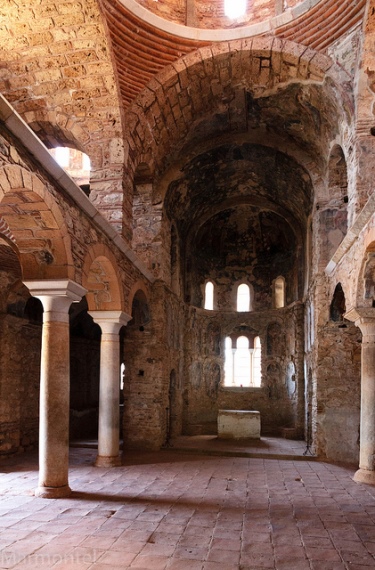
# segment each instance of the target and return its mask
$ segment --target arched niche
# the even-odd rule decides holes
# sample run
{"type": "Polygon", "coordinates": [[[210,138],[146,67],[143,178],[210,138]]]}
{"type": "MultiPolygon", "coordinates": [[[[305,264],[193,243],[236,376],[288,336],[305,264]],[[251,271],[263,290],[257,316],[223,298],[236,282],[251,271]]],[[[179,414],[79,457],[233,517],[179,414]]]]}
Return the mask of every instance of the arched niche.
{"type": "Polygon", "coordinates": [[[345,295],[341,283],[337,283],[330,306],[330,320],[333,322],[342,322],[344,318],[344,315],[346,311],[346,304],[345,295]]]}
{"type": "Polygon", "coordinates": [[[128,324],[128,328],[134,327],[142,330],[146,325],[150,323],[151,319],[151,315],[147,297],[145,293],[142,289],[138,289],[135,293],[132,299],[131,313],[132,319],[128,324]]]}

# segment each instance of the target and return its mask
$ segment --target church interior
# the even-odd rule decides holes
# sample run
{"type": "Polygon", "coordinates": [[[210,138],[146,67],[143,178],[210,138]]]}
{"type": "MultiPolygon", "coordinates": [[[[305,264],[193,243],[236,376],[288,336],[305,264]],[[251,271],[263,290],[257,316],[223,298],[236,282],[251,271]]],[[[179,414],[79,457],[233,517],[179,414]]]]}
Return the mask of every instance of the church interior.
{"type": "MultiPolygon", "coordinates": [[[[82,519],[96,512],[124,534],[139,519],[128,539],[140,545],[138,551],[110,550],[107,542],[103,560],[38,560],[39,568],[167,568],[173,570],[343,569],[375,567],[375,194],[375,0],[27,0],[0,0],[0,477],[7,475],[2,511],[12,537],[11,518],[35,504],[34,523],[57,519],[65,509],[79,512],[82,519]],[[305,542],[297,543],[287,534],[291,551],[304,550],[293,562],[254,550],[249,537],[242,555],[224,541],[235,540],[237,520],[219,528],[212,558],[173,557],[172,532],[162,531],[161,551],[146,532],[156,523],[155,507],[133,503],[132,492],[158,498],[159,516],[169,497],[159,498],[161,480],[173,481],[176,494],[180,477],[185,511],[202,502],[201,481],[214,504],[227,505],[234,518],[241,504],[242,521],[255,522],[239,481],[250,481],[259,510],[263,509],[265,484],[277,494],[279,525],[286,492],[295,514],[310,502],[298,504],[302,491],[312,502],[322,484],[328,512],[305,542]],[[260,421],[258,439],[286,450],[274,463],[240,433],[253,453],[205,456],[198,442],[217,442],[223,409],[239,427],[245,412],[260,421]],[[180,468],[173,461],[173,444],[193,441],[196,464],[184,455],[180,468]],[[223,472],[227,487],[210,487],[202,474],[223,472]],[[116,492],[128,496],[127,518],[114,498],[116,492]],[[342,525],[340,547],[326,534],[342,525]],[[96,507],[86,513],[84,493],[92,493],[96,507]],[[22,482],[21,472],[32,473],[32,503],[27,480],[22,482]],[[237,481],[229,501],[228,481],[237,481]],[[93,448],[76,442],[96,442],[93,448]]],[[[5,559],[1,551],[19,552],[0,536],[0,568],[27,568],[36,560],[5,559]]],[[[210,510],[206,505],[193,537],[209,532],[210,510]]],[[[16,530],[26,529],[26,521],[19,519],[16,530]]]]}

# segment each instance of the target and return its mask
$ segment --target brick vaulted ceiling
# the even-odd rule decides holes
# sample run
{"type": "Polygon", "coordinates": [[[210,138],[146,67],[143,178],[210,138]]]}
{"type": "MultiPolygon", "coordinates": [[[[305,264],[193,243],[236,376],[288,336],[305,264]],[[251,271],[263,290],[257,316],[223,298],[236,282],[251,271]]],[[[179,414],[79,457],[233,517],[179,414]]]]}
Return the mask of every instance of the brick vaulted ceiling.
{"type": "MultiPolygon", "coordinates": [[[[120,0],[102,0],[103,7],[111,39],[118,72],[119,84],[125,110],[152,77],[166,66],[172,63],[184,55],[210,43],[209,41],[178,36],[146,22],[126,8],[120,0]]],[[[279,38],[297,42],[319,51],[324,51],[344,33],[360,23],[365,9],[366,0],[321,0],[312,8],[290,22],[274,28],[272,32],[266,32],[279,38]]]]}

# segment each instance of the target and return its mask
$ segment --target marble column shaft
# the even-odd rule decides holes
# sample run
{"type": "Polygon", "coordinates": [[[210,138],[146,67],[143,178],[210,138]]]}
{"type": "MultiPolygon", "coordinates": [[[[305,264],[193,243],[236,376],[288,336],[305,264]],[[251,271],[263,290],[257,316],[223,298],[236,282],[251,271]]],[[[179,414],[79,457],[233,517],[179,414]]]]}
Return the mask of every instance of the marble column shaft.
{"type": "Polygon", "coordinates": [[[361,364],[361,392],[360,437],[360,457],[359,468],[354,476],[354,481],[371,484],[375,484],[375,309],[371,308],[356,308],[347,313],[344,317],[354,320],[355,324],[359,327],[362,333],[361,364]]]}
{"type": "Polygon", "coordinates": [[[85,291],[81,286],[71,281],[57,281],[25,282],[32,295],[40,299],[44,307],[43,320],[41,357],[40,390],[39,443],[39,483],[35,495],[46,498],[55,498],[67,496],[71,493],[68,480],[69,433],[70,356],[69,351],[69,309],[72,302],[80,300],[85,291]]]}
{"type": "Polygon", "coordinates": [[[100,353],[100,379],[99,404],[98,449],[98,454],[95,465],[100,466],[116,466],[121,464],[119,445],[119,439],[120,371],[120,342],[119,333],[121,328],[132,318],[120,311],[90,311],[89,313],[102,330],[100,353]]]}

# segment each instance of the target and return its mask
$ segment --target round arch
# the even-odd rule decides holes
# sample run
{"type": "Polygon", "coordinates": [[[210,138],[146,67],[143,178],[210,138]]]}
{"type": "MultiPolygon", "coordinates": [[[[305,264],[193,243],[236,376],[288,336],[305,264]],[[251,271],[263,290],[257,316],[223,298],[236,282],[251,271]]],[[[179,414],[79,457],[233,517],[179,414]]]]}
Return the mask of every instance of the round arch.
{"type": "MultiPolygon", "coordinates": [[[[148,163],[151,171],[161,175],[179,156],[183,156],[189,147],[192,152],[197,142],[190,134],[204,128],[205,116],[213,111],[218,114],[227,109],[240,91],[248,91],[254,99],[274,93],[280,86],[284,89],[289,85],[309,82],[315,86],[332,111],[337,108],[341,119],[337,124],[350,122],[353,111],[353,105],[349,94],[340,87],[340,71],[330,58],[305,47],[289,41],[282,42],[273,38],[256,38],[249,42],[238,40],[220,43],[212,47],[203,47],[185,56],[158,74],[139,95],[127,112],[125,139],[132,140],[132,132],[136,132],[140,139],[132,141],[137,150],[126,158],[130,172],[134,172],[141,161],[148,163]],[[158,124],[158,128],[148,120],[154,116],[164,116],[164,105],[169,105],[172,100],[177,103],[170,114],[171,120],[158,124]],[[227,68],[227,81],[220,82],[220,69],[227,68]],[[147,111],[142,111],[147,101],[147,111]],[[149,149],[146,156],[143,148],[149,149]],[[199,77],[199,81],[192,80],[199,77]]],[[[301,107],[307,105],[308,89],[300,97],[301,107]]],[[[314,157],[309,156],[309,169],[314,171],[314,157]]]]}
{"type": "Polygon", "coordinates": [[[149,291],[146,286],[145,283],[139,280],[140,281],[135,282],[131,288],[129,293],[127,307],[128,305],[128,313],[131,314],[132,309],[133,301],[137,293],[141,291],[143,294],[146,302],[149,306],[150,296],[150,295],[149,291]]]}
{"type": "Polygon", "coordinates": [[[8,182],[0,190],[0,219],[8,237],[16,246],[18,251],[24,279],[48,279],[67,278],[74,279],[75,271],[71,251],[71,240],[60,208],[41,180],[34,174],[17,165],[6,165],[1,171],[2,179],[8,182]]]}
{"type": "Polygon", "coordinates": [[[84,261],[82,283],[87,290],[86,297],[89,311],[101,311],[124,310],[124,300],[123,289],[121,283],[121,277],[117,269],[117,264],[116,259],[112,252],[103,244],[95,244],[88,252],[84,261]]]}
{"type": "Polygon", "coordinates": [[[360,307],[364,307],[368,308],[372,307],[374,297],[371,294],[371,282],[374,281],[374,295],[375,293],[375,228],[373,227],[368,229],[364,235],[362,243],[357,253],[358,265],[357,264],[356,280],[349,283],[349,288],[346,286],[346,292],[347,308],[360,307]]]}

